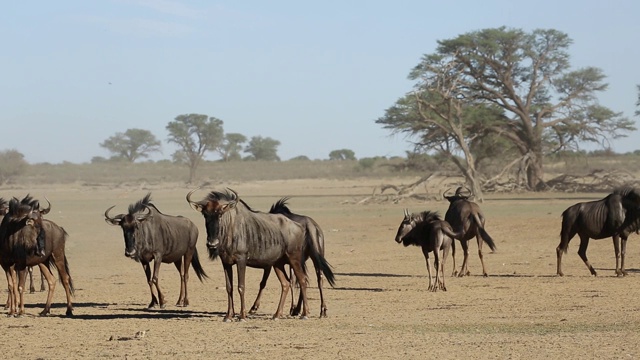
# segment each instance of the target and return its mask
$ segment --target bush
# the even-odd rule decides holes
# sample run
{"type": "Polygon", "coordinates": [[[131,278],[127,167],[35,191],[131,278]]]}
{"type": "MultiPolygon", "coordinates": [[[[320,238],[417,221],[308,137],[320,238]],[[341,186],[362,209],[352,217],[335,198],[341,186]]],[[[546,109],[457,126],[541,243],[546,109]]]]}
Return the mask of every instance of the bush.
{"type": "Polygon", "coordinates": [[[24,159],[24,155],[16,150],[7,150],[3,151],[0,151],[0,184],[4,184],[12,180],[12,179],[25,173],[27,168],[28,164],[24,159]]]}

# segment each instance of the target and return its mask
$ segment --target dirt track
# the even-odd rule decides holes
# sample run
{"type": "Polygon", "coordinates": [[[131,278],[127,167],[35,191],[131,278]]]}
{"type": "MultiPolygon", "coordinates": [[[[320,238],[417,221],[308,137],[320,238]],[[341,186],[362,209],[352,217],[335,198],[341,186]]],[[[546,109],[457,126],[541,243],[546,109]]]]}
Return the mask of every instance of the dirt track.
{"type": "MultiPolygon", "coordinates": [[[[127,206],[143,197],[148,191],[78,187],[34,189],[4,189],[0,196],[47,196],[54,206],[48,217],[70,232],[67,252],[76,289],[74,300],[75,317],[64,318],[64,290],[57,284],[51,317],[38,317],[47,296],[43,293],[26,295],[27,315],[20,318],[0,317],[3,358],[211,358],[282,359],[517,358],[640,358],[640,308],[638,280],[640,276],[640,248],[632,235],[627,251],[628,277],[616,279],[613,268],[615,262],[611,240],[591,241],[588,256],[600,274],[593,278],[576,253],[579,240],[573,239],[563,263],[566,277],[555,277],[556,255],[561,211],[577,201],[558,194],[489,197],[482,207],[488,220],[487,229],[496,241],[499,251],[489,254],[485,245],[485,258],[490,276],[482,278],[476,243],[471,243],[470,277],[450,278],[451,260],[447,259],[447,292],[428,293],[424,259],[419,248],[405,248],[392,241],[406,206],[410,211],[437,210],[443,214],[448,204],[441,202],[370,205],[355,205],[350,201],[369,194],[376,183],[363,181],[325,181],[321,180],[230,184],[253,208],[265,210],[281,196],[291,196],[291,210],[311,216],[322,226],[326,236],[327,260],[335,267],[337,286],[327,290],[329,319],[318,319],[319,299],[314,280],[310,289],[312,318],[271,320],[280,291],[275,275],[269,280],[260,311],[246,322],[222,323],[226,302],[222,267],[206,258],[204,222],[201,215],[190,209],[183,197],[189,189],[177,187],[151,188],[156,205],[165,213],[186,215],[201,229],[198,247],[209,280],[201,284],[192,271],[189,286],[190,308],[173,307],[179,292],[179,276],[173,265],[162,265],[160,280],[170,302],[165,310],[144,310],[150,298],[141,265],[125,257],[121,229],[107,225],[102,214],[108,206],[117,205],[113,212],[124,212],[127,206]]],[[[262,271],[248,270],[248,303],[254,298],[262,271]]]]}

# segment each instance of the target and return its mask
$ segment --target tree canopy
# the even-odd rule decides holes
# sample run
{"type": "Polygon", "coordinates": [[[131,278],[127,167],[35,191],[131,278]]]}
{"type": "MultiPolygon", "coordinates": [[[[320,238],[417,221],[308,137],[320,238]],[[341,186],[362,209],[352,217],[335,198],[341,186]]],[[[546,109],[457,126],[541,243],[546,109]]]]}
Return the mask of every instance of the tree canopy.
{"type": "Polygon", "coordinates": [[[247,160],[275,161],[281,161],[277,154],[277,149],[280,144],[280,142],[269,137],[253,136],[245,148],[244,151],[250,154],[247,158],[247,160]]]}
{"type": "Polygon", "coordinates": [[[6,183],[15,177],[23,174],[26,170],[28,163],[24,159],[24,155],[15,149],[6,150],[0,151],[0,184],[4,184],[6,183]]]}
{"type": "Polygon", "coordinates": [[[340,149],[336,150],[332,150],[329,154],[329,160],[356,160],[355,153],[355,152],[349,149],[340,149]]]}
{"type": "Polygon", "coordinates": [[[207,151],[216,151],[221,144],[224,136],[222,120],[202,114],[187,114],[177,116],[174,121],[168,123],[166,127],[169,133],[168,141],[177,144],[180,149],[175,152],[172,156],[174,161],[185,162],[189,167],[190,172],[188,182],[191,183],[195,182],[196,170],[207,151]]]}
{"type": "Polygon", "coordinates": [[[237,133],[229,133],[224,136],[222,143],[218,149],[222,159],[224,161],[240,160],[242,157],[240,153],[243,149],[243,144],[247,142],[247,137],[241,134],[237,133]]]}
{"type": "Polygon", "coordinates": [[[596,95],[607,88],[602,70],[592,67],[571,70],[568,49],[572,42],[568,35],[553,29],[540,29],[527,33],[522,30],[499,27],[470,32],[452,39],[439,41],[436,53],[424,55],[419,64],[412,69],[408,78],[415,81],[414,91],[402,98],[376,122],[395,132],[404,132],[418,140],[417,145],[426,148],[462,153],[471,157],[462,168],[470,170],[469,164],[474,164],[472,150],[468,147],[478,137],[488,134],[495,134],[509,141],[520,156],[521,171],[525,174],[527,187],[534,190],[544,188],[543,155],[557,151],[578,147],[581,142],[594,142],[605,145],[610,141],[635,128],[629,119],[599,104],[596,95]]]}
{"type": "Polygon", "coordinates": [[[127,130],[123,133],[119,132],[108,138],[99,145],[105,148],[112,153],[114,157],[125,159],[130,162],[133,162],[141,158],[148,158],[151,153],[161,151],[161,144],[151,132],[147,130],[133,128],[127,130]]]}

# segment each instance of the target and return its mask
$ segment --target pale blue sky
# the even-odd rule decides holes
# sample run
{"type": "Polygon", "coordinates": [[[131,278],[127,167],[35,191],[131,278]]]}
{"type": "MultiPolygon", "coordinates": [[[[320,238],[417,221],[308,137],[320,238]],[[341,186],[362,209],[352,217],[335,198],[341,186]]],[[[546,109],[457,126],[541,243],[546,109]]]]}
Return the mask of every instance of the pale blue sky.
{"type": "MultiPolygon", "coordinates": [[[[453,38],[466,32],[502,26],[524,29],[551,28],[565,32],[575,41],[570,49],[573,67],[594,66],[603,69],[610,89],[599,96],[600,103],[635,120],[640,52],[640,1],[630,0],[534,1],[332,1],[283,1],[64,0],[58,1],[5,1],[0,10],[0,108],[2,119],[2,149],[17,149],[31,163],[88,162],[93,156],[110,156],[98,143],[115,134],[134,127],[150,130],[163,144],[163,153],[153,159],[169,158],[175,148],[166,142],[166,124],[180,114],[199,113],[223,119],[225,131],[273,138],[281,142],[278,154],[284,160],[303,154],[313,159],[326,159],[331,150],[346,148],[354,151],[357,157],[404,155],[411,147],[405,138],[391,135],[374,122],[396,100],[412,88],[406,76],[424,53],[433,53],[437,40],[453,38]]],[[[614,151],[623,152],[640,149],[636,133],[612,143],[614,151]]]]}

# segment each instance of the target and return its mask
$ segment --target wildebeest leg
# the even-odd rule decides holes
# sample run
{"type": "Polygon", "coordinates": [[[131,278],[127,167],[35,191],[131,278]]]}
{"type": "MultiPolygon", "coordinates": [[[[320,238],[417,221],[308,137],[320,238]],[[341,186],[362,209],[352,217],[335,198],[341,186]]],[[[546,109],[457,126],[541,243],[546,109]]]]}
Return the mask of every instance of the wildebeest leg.
{"type": "Polygon", "coordinates": [[[176,301],[176,306],[180,307],[181,306],[186,306],[185,303],[184,305],[186,293],[185,295],[186,290],[185,281],[185,271],[184,267],[186,263],[186,261],[183,262],[181,257],[179,260],[174,263],[179,273],[180,277],[180,281],[181,281],[179,298],[177,302],[176,301]]]}
{"type": "Polygon", "coordinates": [[[597,276],[597,274],[595,270],[588,260],[586,254],[589,241],[589,237],[585,235],[580,235],[580,244],[579,248],[578,253],[580,257],[583,261],[590,271],[592,275],[597,276]]]}
{"type": "Polygon", "coordinates": [[[55,279],[53,275],[49,269],[43,264],[38,264],[39,268],[41,272],[45,277],[48,284],[48,288],[49,290],[47,296],[47,300],[45,304],[45,308],[43,310],[40,314],[42,316],[47,316],[50,312],[50,308],[53,297],[54,291],[56,286],[55,279]]]}
{"type": "Polygon", "coordinates": [[[41,275],[40,278],[41,281],[40,292],[42,292],[46,290],[45,286],[45,282],[46,280],[44,275],[41,270],[40,275],[41,275]]]}
{"type": "MultiPolygon", "coordinates": [[[[445,244],[443,246],[442,252],[441,269],[442,283],[441,290],[446,291],[445,279],[444,272],[446,260],[449,254],[450,246],[446,242],[449,240],[445,239],[445,244]]],[[[451,244],[455,242],[455,239],[450,239],[451,244]]]]}
{"type": "Polygon", "coordinates": [[[307,319],[309,313],[308,300],[306,291],[308,282],[306,274],[303,265],[304,259],[290,259],[290,265],[293,269],[299,285],[300,291],[302,295],[302,301],[303,305],[302,312],[300,316],[301,319],[307,319]]]}
{"type": "Polygon", "coordinates": [[[481,236],[479,231],[476,232],[476,236],[478,247],[478,255],[481,262],[482,269],[483,275],[484,277],[488,277],[488,273],[486,270],[485,263],[484,263],[482,250],[483,240],[481,236]]]}
{"type": "Polygon", "coordinates": [[[24,293],[26,282],[27,269],[25,268],[26,269],[16,270],[18,278],[18,281],[17,292],[19,296],[19,301],[18,299],[19,307],[17,314],[18,316],[22,316],[24,313],[24,293]]]}
{"type": "Polygon", "coordinates": [[[272,318],[272,319],[276,320],[282,317],[284,305],[290,286],[291,286],[290,281],[286,274],[284,264],[278,264],[274,266],[275,272],[280,282],[281,286],[281,294],[277,309],[275,313],[272,318]]]}
{"type": "Polygon", "coordinates": [[[35,293],[35,288],[33,282],[33,267],[29,266],[28,268],[29,282],[30,286],[29,287],[29,293],[35,293]]]}
{"type": "MultiPolygon", "coordinates": [[[[65,292],[67,303],[66,316],[73,316],[73,309],[71,297],[72,296],[71,277],[68,271],[68,265],[66,257],[62,251],[53,253],[53,259],[56,267],[58,271],[58,277],[62,284],[65,292]]],[[[55,280],[49,269],[45,265],[41,263],[39,266],[41,271],[50,273],[52,281],[48,283],[50,287],[52,282],[55,284],[55,280]]]]}
{"type": "Polygon", "coordinates": [[[223,321],[228,322],[232,321],[235,314],[234,306],[233,301],[233,274],[232,269],[233,271],[232,265],[228,265],[223,263],[223,267],[225,276],[226,289],[228,297],[228,307],[227,312],[223,320],[223,321]]]}
{"type": "Polygon", "coordinates": [[[266,286],[267,282],[269,276],[271,271],[271,267],[266,267],[268,268],[264,268],[263,275],[259,286],[259,291],[255,300],[249,312],[249,314],[255,314],[259,308],[262,294],[263,291],[266,286]]]}
{"type": "Polygon", "coordinates": [[[462,277],[466,275],[470,275],[470,273],[468,270],[468,246],[469,248],[468,240],[462,240],[460,241],[463,251],[463,261],[460,272],[459,271],[458,277],[462,277]]]}
{"type": "Polygon", "coordinates": [[[158,298],[158,302],[162,310],[166,307],[166,300],[160,288],[159,283],[159,270],[162,262],[161,258],[157,257],[154,260],[154,268],[152,278],[152,282],[155,287],[157,291],[158,298]]]}
{"type": "Polygon", "coordinates": [[[452,276],[454,276],[458,275],[457,268],[456,268],[455,249],[455,245],[456,239],[454,238],[452,238],[451,245],[451,250],[453,267],[453,271],[452,276]]]}
{"type": "Polygon", "coordinates": [[[189,305],[188,294],[189,269],[192,262],[193,256],[195,249],[195,248],[186,252],[184,256],[183,266],[184,268],[184,274],[183,278],[184,284],[184,295],[182,305],[183,306],[185,307],[189,305]]]}
{"type": "Polygon", "coordinates": [[[623,276],[624,276],[623,272],[624,266],[623,264],[624,254],[621,253],[620,249],[621,241],[620,236],[616,235],[615,235],[611,238],[613,239],[614,251],[616,259],[616,265],[615,272],[618,277],[623,276]]]}
{"type": "Polygon", "coordinates": [[[15,272],[13,267],[3,267],[7,278],[8,294],[7,303],[6,301],[5,309],[8,309],[8,316],[11,316],[15,314],[17,303],[16,305],[17,297],[14,291],[16,287],[15,280],[15,272]]]}
{"type": "Polygon", "coordinates": [[[434,284],[433,283],[432,279],[431,268],[429,260],[429,254],[428,256],[429,251],[427,246],[423,245],[421,248],[426,261],[426,265],[428,274],[429,282],[428,290],[433,291],[434,284]]]}
{"type": "Polygon", "coordinates": [[[238,259],[236,264],[237,268],[238,283],[237,287],[240,298],[241,306],[240,304],[239,321],[245,321],[247,317],[247,313],[245,305],[245,290],[246,268],[246,264],[245,259],[238,259]]]}
{"type": "Polygon", "coordinates": [[[563,222],[561,233],[561,240],[559,244],[556,249],[557,259],[557,276],[564,276],[561,266],[562,258],[563,254],[567,251],[569,243],[576,234],[576,232],[571,229],[563,222]]]}
{"type": "Polygon", "coordinates": [[[625,267],[625,259],[626,249],[627,237],[625,236],[621,236],[621,272],[622,276],[626,276],[627,274],[625,267]]]}
{"type": "Polygon", "coordinates": [[[149,263],[147,263],[143,262],[142,265],[146,275],[147,281],[151,294],[151,301],[147,307],[149,309],[154,308],[158,303],[157,297],[155,296],[151,279],[151,272],[149,263]]]}

